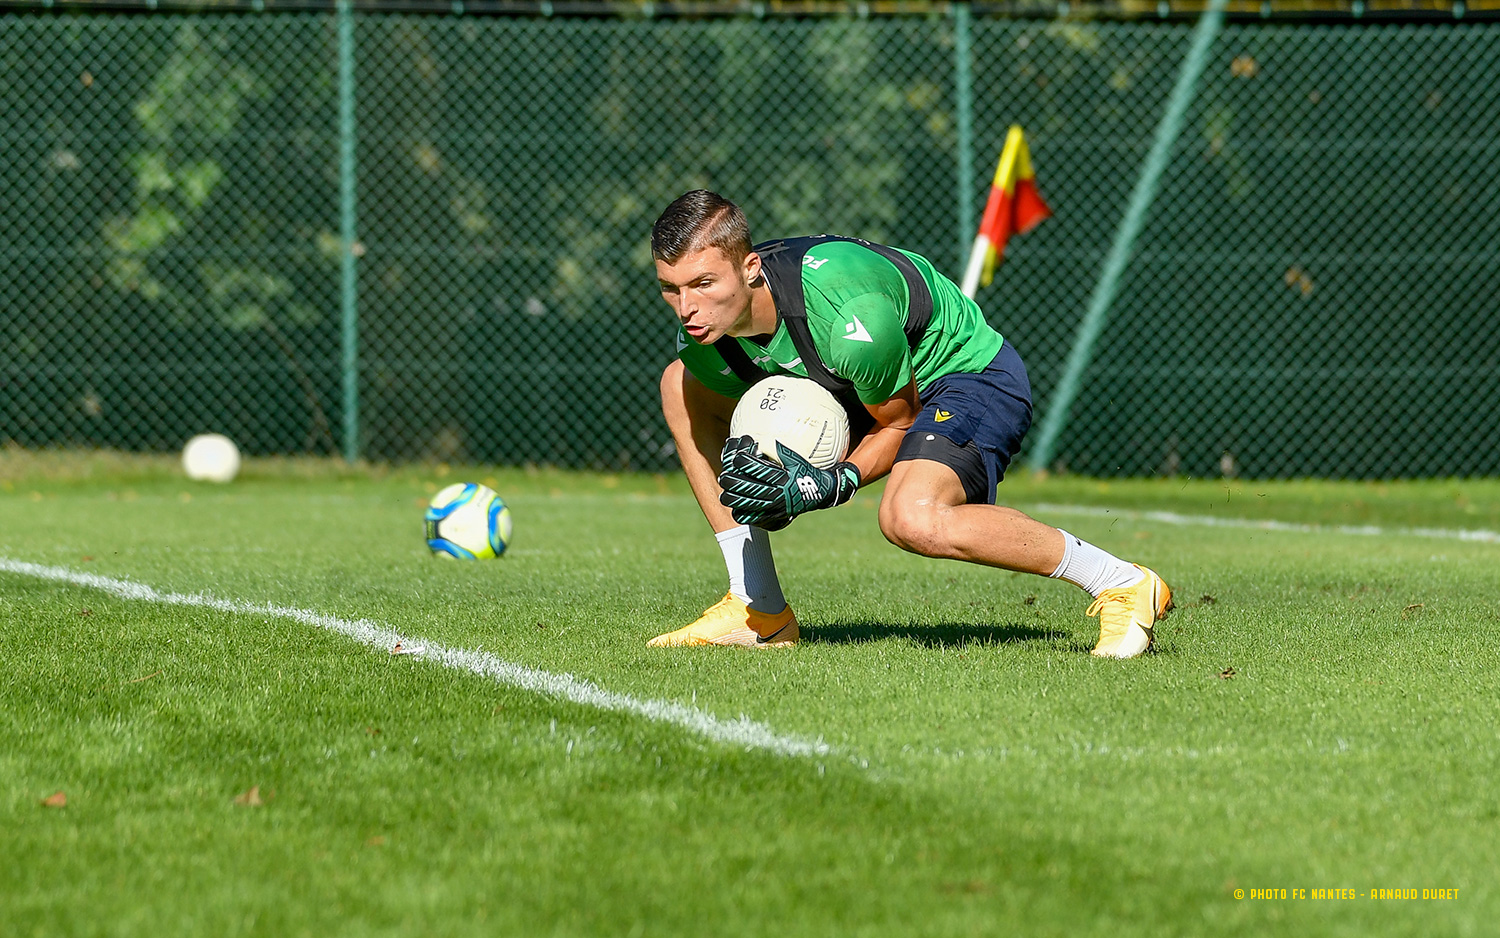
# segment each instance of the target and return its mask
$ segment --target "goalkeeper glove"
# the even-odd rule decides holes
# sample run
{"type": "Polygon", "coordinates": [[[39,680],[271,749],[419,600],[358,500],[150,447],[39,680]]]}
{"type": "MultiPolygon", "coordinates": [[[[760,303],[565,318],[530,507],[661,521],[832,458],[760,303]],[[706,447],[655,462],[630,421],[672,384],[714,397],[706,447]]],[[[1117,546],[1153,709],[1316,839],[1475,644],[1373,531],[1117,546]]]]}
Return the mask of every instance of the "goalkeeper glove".
{"type": "Polygon", "coordinates": [[[835,507],[849,500],[859,488],[861,480],[859,469],[850,462],[840,462],[826,470],[817,468],[800,455],[778,443],[777,450],[781,465],[758,453],[754,442],[748,435],[727,440],[722,453],[723,469],[719,476],[722,504],[730,508],[736,522],[777,530],[799,515],[811,510],[835,507]]]}

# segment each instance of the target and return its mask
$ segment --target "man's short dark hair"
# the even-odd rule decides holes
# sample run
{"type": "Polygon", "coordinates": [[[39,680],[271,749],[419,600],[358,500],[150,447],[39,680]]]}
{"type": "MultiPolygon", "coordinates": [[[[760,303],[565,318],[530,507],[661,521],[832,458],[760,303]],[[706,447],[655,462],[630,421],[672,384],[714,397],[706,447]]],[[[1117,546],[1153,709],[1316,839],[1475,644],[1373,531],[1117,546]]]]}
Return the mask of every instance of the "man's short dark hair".
{"type": "Polygon", "coordinates": [[[752,249],[747,218],[735,203],[712,191],[699,189],[688,192],[674,200],[662,213],[652,226],[651,245],[653,258],[673,263],[687,253],[712,246],[721,250],[732,263],[739,264],[752,249]]]}

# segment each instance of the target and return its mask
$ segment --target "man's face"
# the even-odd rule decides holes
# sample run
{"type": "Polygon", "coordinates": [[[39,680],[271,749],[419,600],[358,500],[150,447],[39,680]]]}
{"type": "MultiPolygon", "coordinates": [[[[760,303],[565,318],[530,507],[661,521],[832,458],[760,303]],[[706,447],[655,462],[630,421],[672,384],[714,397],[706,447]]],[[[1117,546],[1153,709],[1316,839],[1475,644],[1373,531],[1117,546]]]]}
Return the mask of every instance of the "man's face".
{"type": "Polygon", "coordinates": [[[684,254],[673,263],[658,259],[656,265],[662,296],[672,308],[689,337],[699,344],[710,344],[727,334],[734,335],[744,334],[749,324],[752,295],[750,280],[759,267],[759,257],[752,252],[741,265],[734,264],[720,249],[711,246],[684,254]]]}

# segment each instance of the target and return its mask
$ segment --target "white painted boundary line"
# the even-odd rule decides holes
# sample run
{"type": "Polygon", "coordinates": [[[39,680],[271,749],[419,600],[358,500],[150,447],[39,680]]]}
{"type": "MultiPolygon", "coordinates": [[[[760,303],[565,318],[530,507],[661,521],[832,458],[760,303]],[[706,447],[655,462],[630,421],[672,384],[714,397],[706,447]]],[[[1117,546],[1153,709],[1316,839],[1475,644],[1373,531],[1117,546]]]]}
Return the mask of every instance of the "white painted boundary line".
{"type": "Polygon", "coordinates": [[[77,585],[99,590],[124,599],[205,608],[232,614],[268,616],[287,619],[339,634],[374,648],[389,651],[398,644],[423,647],[422,657],[452,669],[466,671],[493,679],[500,684],[602,710],[632,714],[687,729],[717,743],[748,749],[759,749],[786,756],[813,757],[832,755],[833,748],[822,741],[783,735],[743,715],[732,721],[675,702],[638,698],[607,690],[589,681],[507,662],[479,650],[447,648],[418,638],[402,636],[392,628],[366,619],[348,620],[294,607],[219,599],[205,594],[163,593],[140,583],[0,557],[0,572],[77,585]]]}
{"type": "Polygon", "coordinates": [[[1091,506],[1050,504],[1042,503],[1028,506],[1038,514],[1069,514],[1163,523],[1173,525],[1235,528],[1300,533],[1336,534],[1362,536],[1432,538],[1481,543],[1500,543],[1500,532],[1474,529],[1462,529],[1326,525],[1180,514],[1162,511],[1137,511],[1091,506]]]}

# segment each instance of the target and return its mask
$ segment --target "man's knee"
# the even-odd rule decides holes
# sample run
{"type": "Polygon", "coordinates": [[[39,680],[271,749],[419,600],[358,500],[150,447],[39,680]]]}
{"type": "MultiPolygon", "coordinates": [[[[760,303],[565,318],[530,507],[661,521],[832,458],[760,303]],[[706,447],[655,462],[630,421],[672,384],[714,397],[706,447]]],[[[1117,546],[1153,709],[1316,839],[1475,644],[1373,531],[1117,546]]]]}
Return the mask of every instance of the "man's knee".
{"type": "Polygon", "coordinates": [[[669,420],[676,414],[686,413],[686,390],[684,384],[686,368],[680,359],[675,359],[667,365],[662,374],[660,384],[661,401],[663,413],[669,420]]]}
{"type": "Polygon", "coordinates": [[[696,379],[679,358],[668,364],[663,372],[660,386],[662,410],[668,424],[675,432],[681,430],[696,435],[712,427],[716,433],[727,433],[728,422],[737,401],[713,391],[696,379]]]}
{"type": "Polygon", "coordinates": [[[887,500],[882,501],[879,512],[880,529],[889,542],[905,550],[925,556],[946,556],[947,549],[941,510],[937,505],[906,500],[887,500]]]}

